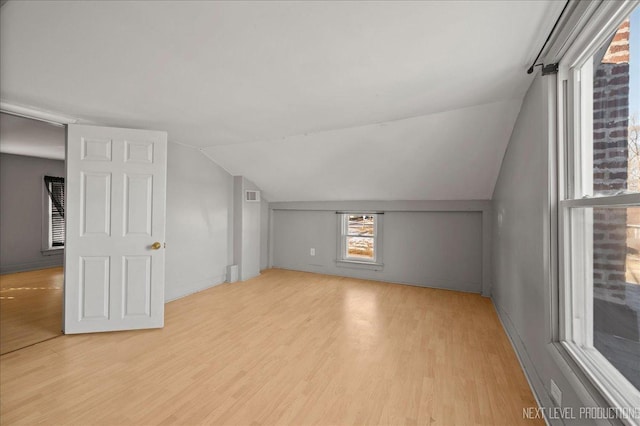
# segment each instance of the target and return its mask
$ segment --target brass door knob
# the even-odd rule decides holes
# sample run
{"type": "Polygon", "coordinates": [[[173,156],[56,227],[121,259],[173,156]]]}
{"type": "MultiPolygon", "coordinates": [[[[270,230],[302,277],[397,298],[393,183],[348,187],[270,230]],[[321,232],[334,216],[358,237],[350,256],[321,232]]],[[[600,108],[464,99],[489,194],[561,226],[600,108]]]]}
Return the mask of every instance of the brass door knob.
{"type": "Polygon", "coordinates": [[[160,249],[162,245],[161,244],[160,242],[155,242],[151,245],[151,249],[156,250],[160,249]]]}

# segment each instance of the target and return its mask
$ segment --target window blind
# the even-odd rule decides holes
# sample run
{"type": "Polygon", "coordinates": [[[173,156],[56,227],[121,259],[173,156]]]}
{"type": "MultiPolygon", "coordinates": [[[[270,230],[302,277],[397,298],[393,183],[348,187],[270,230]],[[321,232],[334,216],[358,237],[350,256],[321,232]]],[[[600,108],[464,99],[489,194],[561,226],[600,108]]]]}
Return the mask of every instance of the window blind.
{"type": "Polygon", "coordinates": [[[45,176],[44,179],[45,185],[51,200],[50,223],[51,247],[63,247],[65,242],[64,197],[65,186],[64,183],[64,178],[59,177],[45,176]]]}

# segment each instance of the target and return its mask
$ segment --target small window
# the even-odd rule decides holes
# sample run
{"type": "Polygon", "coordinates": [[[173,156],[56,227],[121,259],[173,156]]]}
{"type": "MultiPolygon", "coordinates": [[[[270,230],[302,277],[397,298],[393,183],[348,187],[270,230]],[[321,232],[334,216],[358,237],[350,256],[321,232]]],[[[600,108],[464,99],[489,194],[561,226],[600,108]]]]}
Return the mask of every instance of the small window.
{"type": "Polygon", "coordinates": [[[48,222],[49,236],[48,234],[49,249],[63,248],[65,244],[65,226],[64,211],[65,187],[64,178],[58,177],[44,176],[44,182],[49,196],[48,209],[48,222]]]}
{"type": "Polygon", "coordinates": [[[378,252],[378,214],[360,213],[354,214],[342,214],[341,239],[341,260],[347,261],[376,263],[379,259],[378,252]]]}

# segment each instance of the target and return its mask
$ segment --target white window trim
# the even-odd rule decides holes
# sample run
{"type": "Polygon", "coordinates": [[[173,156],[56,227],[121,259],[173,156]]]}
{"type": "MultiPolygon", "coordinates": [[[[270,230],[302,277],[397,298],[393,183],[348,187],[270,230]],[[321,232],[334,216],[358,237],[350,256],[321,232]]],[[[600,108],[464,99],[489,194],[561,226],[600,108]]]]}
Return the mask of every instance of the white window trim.
{"type": "MultiPolygon", "coordinates": [[[[573,342],[568,341],[564,341],[560,344],[563,346],[605,399],[612,407],[626,409],[631,411],[640,409],[640,399],[638,399],[638,391],[626,379],[597,349],[591,348],[584,348],[573,342]]],[[[634,426],[639,424],[640,419],[636,418],[630,418],[628,419],[622,419],[626,424],[634,426]]]]}
{"type": "MultiPolygon", "coordinates": [[[[52,202],[47,190],[43,183],[42,188],[42,215],[41,238],[41,254],[45,256],[56,255],[64,253],[64,246],[60,247],[52,247],[51,230],[50,228],[51,220],[52,202]]],[[[46,175],[42,175],[40,181],[43,182],[46,175]]]]}
{"type": "Polygon", "coordinates": [[[353,211],[355,212],[341,212],[337,214],[338,218],[337,234],[338,238],[336,262],[336,266],[347,267],[352,267],[360,269],[364,269],[381,270],[384,265],[382,262],[382,241],[383,215],[379,212],[353,211]],[[374,228],[374,259],[370,261],[361,258],[347,257],[345,228],[346,224],[346,217],[349,215],[375,215],[374,228]]]}
{"type": "Polygon", "coordinates": [[[341,251],[340,260],[342,261],[368,264],[373,263],[373,264],[377,263],[378,254],[377,250],[378,242],[378,215],[375,215],[363,213],[354,214],[348,213],[350,214],[342,214],[341,241],[341,251]],[[374,231],[372,236],[356,236],[373,240],[373,259],[369,260],[358,257],[349,256],[347,244],[346,242],[349,236],[354,237],[354,234],[348,234],[348,217],[352,215],[373,216],[374,218],[374,231]]]}
{"type": "MultiPolygon", "coordinates": [[[[587,265],[583,260],[589,258],[592,245],[589,241],[572,241],[571,215],[579,214],[576,208],[604,206],[619,207],[640,205],[640,194],[628,194],[615,196],[592,198],[590,192],[578,194],[569,176],[577,177],[577,186],[591,188],[591,173],[575,174],[575,168],[582,158],[590,157],[591,144],[572,144],[584,137],[590,137],[592,133],[591,116],[584,120],[581,113],[586,105],[593,105],[591,81],[580,77],[585,63],[627,16],[640,2],[635,0],[620,2],[605,2],[598,7],[559,63],[557,86],[558,94],[558,206],[559,311],[559,341],[594,386],[612,407],[631,410],[640,407],[640,393],[593,345],[590,333],[584,331],[593,329],[593,299],[587,295],[592,294],[592,265],[587,265]],[[587,286],[572,286],[572,279],[584,282],[587,286]],[[571,277],[572,270],[578,272],[582,277],[571,277]],[[570,250],[583,247],[579,254],[570,250]]],[[[621,418],[627,425],[640,425],[640,418],[621,418]]],[[[592,219],[584,214],[581,221],[586,227],[592,219]]],[[[592,238],[591,232],[582,232],[583,237],[592,238]]]]}

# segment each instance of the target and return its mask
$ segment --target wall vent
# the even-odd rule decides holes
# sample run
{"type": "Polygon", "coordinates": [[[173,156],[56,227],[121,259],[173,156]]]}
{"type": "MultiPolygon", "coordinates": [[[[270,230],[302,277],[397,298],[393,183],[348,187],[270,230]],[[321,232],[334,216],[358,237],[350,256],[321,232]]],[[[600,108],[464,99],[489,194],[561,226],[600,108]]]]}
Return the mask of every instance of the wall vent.
{"type": "Polygon", "coordinates": [[[245,193],[245,201],[250,202],[260,202],[260,191],[250,190],[246,190],[245,193]]]}

